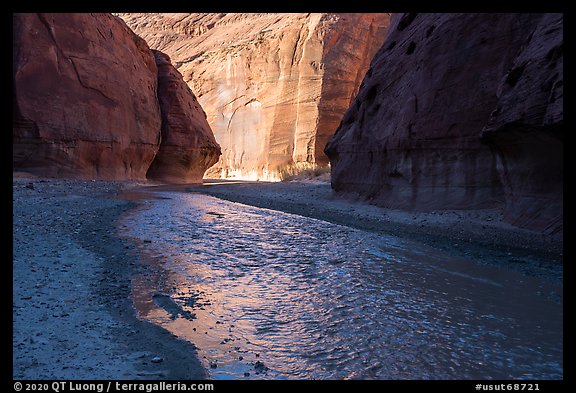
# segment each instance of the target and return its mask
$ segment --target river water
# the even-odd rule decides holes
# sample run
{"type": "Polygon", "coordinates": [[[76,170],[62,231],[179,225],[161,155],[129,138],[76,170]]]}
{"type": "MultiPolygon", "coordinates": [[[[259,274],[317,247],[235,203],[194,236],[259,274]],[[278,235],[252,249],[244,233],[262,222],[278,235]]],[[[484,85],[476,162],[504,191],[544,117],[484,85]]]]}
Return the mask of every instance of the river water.
{"type": "Polygon", "coordinates": [[[390,236],[385,236],[296,215],[248,206],[194,193],[160,192],[155,194],[159,199],[146,200],[122,220],[121,233],[135,243],[148,270],[132,278],[133,300],[139,317],[160,325],[178,336],[195,344],[211,378],[222,379],[563,379],[562,286],[517,272],[478,264],[417,243],[390,236]]]}

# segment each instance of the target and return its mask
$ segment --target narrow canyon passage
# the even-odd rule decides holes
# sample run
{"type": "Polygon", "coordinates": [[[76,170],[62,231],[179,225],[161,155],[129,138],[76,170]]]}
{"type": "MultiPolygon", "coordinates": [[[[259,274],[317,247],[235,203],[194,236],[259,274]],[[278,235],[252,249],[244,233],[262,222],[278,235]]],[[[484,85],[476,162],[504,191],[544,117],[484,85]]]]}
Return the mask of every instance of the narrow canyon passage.
{"type": "Polygon", "coordinates": [[[244,205],[194,193],[158,192],[153,195],[161,198],[147,200],[124,217],[119,228],[121,235],[136,243],[148,272],[132,277],[132,297],[140,318],[153,322],[197,346],[199,355],[213,379],[335,379],[350,378],[375,379],[558,379],[563,377],[562,288],[559,284],[506,269],[480,265],[421,244],[390,236],[384,236],[305,217],[244,205]]]}

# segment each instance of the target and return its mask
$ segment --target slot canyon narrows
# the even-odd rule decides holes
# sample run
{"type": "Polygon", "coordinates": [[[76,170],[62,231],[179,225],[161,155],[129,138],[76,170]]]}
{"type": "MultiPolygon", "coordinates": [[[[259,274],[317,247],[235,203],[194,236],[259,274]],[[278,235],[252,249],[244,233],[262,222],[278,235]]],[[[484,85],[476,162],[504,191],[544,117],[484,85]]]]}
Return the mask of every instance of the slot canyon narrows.
{"type": "Polygon", "coordinates": [[[13,13],[13,165],[12,295],[13,299],[13,380],[209,380],[320,380],[502,380],[534,383],[564,379],[563,298],[563,13],[387,13],[13,13]]]}

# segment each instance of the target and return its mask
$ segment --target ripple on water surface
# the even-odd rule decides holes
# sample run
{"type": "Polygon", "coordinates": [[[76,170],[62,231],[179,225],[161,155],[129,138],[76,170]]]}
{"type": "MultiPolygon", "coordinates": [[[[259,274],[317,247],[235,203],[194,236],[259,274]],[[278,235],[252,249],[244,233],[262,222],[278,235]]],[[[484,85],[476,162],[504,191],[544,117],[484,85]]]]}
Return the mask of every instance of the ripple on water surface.
{"type": "Polygon", "coordinates": [[[137,243],[149,272],[132,277],[133,299],[140,317],[163,326],[175,334],[194,343],[212,378],[401,379],[562,379],[562,307],[559,287],[514,271],[479,265],[422,245],[390,236],[384,236],[295,215],[248,206],[197,194],[164,192],[158,194],[168,199],[150,200],[123,219],[123,235],[137,243]]]}

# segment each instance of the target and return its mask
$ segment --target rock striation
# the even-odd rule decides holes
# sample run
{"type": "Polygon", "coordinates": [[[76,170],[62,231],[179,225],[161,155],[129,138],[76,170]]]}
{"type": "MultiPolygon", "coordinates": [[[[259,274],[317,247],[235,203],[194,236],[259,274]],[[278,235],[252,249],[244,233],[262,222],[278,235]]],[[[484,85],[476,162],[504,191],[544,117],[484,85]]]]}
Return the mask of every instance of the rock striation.
{"type": "Polygon", "coordinates": [[[546,14],[541,19],[505,76],[501,80],[498,90],[498,104],[482,133],[485,139],[493,148],[497,159],[497,167],[506,197],[505,218],[513,224],[538,230],[547,233],[561,233],[563,228],[563,14],[546,14]]]}
{"type": "Polygon", "coordinates": [[[160,141],[160,109],[157,98],[157,72],[154,58],[145,41],[137,36],[119,19],[109,14],[38,14],[26,13],[13,15],[13,168],[41,175],[109,179],[144,179],[148,168],[158,149],[160,141]]]}
{"type": "Polygon", "coordinates": [[[150,166],[154,162],[150,175],[157,180],[181,183],[200,181],[204,172],[220,153],[201,109],[191,92],[165,56],[154,56],[145,41],[132,32],[122,20],[110,14],[13,14],[13,169],[44,176],[111,179],[145,179],[150,166]]]}
{"type": "Polygon", "coordinates": [[[393,16],[387,39],[374,58],[355,99],[325,150],[331,162],[332,186],[337,192],[358,194],[376,204],[388,207],[420,210],[443,209],[468,209],[488,207],[505,202],[505,215],[513,224],[555,233],[561,231],[562,199],[561,136],[562,114],[562,21],[560,15],[526,14],[424,14],[408,13],[393,16]]]}
{"type": "Polygon", "coordinates": [[[170,183],[201,183],[206,170],[217,162],[221,152],[206,119],[206,115],[191,90],[183,80],[181,75],[172,64],[168,55],[152,49],[158,69],[158,97],[160,105],[162,121],[161,132],[161,144],[158,152],[148,171],[147,178],[170,183]]]}
{"type": "Polygon", "coordinates": [[[208,122],[222,148],[221,160],[208,172],[215,177],[237,177],[251,179],[277,179],[283,170],[298,164],[327,165],[328,161],[323,152],[324,146],[333,133],[355,94],[372,57],[384,40],[389,20],[389,14],[268,14],[119,14],[135,32],[145,39],[151,47],[167,53],[197,96],[207,115],[208,122]]]}

